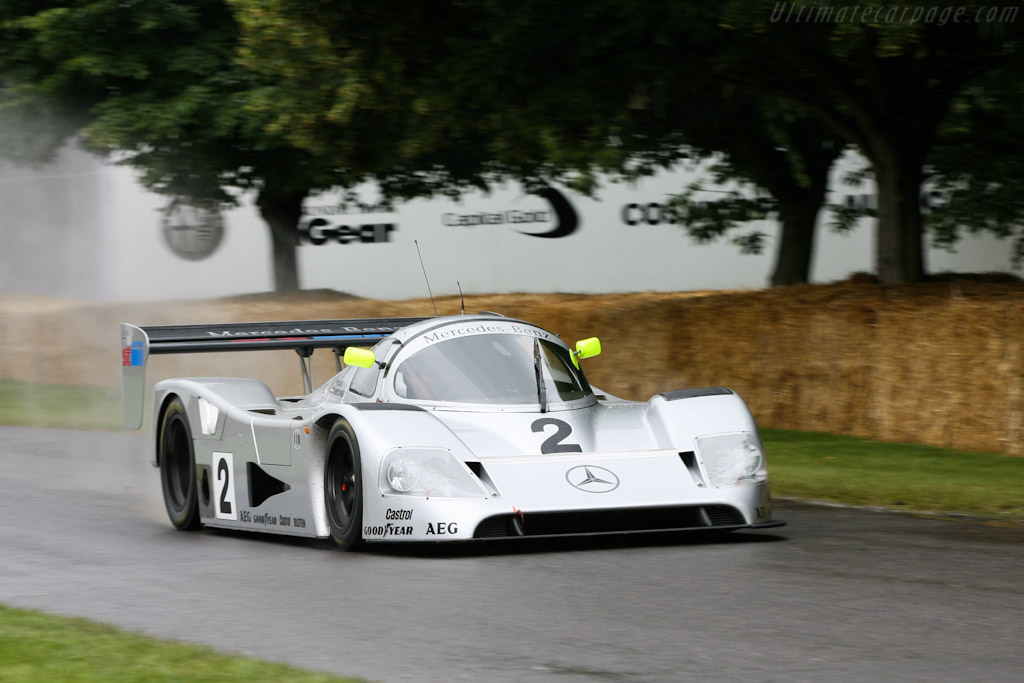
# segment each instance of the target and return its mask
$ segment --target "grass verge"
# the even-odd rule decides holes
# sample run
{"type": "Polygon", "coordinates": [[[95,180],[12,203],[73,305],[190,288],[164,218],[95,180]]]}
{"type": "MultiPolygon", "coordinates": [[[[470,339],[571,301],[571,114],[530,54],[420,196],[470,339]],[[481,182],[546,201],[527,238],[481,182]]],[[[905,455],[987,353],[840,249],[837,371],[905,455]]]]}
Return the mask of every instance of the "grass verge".
{"type": "Polygon", "coordinates": [[[307,672],[285,665],[219,654],[208,648],[163,641],[130,633],[82,619],[61,617],[0,606],[0,680],[11,683],[50,680],[85,682],[96,681],[146,682],[161,681],[227,681],[352,682],[356,679],[344,679],[307,672]]]}
{"type": "Polygon", "coordinates": [[[846,436],[784,430],[762,429],[762,435],[767,457],[773,495],[849,504],[989,518],[1017,523],[1024,522],[1024,458],[992,453],[951,450],[919,445],[875,441],[846,436]]]}
{"type": "Polygon", "coordinates": [[[107,388],[36,384],[0,379],[0,424],[106,431],[121,429],[122,411],[120,390],[107,388]]]}

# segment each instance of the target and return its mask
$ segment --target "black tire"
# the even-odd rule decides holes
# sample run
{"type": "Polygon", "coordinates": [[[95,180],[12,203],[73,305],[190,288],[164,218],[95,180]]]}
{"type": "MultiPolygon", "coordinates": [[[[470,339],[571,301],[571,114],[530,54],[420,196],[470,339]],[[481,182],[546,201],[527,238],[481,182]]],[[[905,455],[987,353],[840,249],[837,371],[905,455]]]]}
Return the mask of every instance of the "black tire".
{"type": "Polygon", "coordinates": [[[363,540],[361,535],[362,517],[362,485],[361,464],[358,443],[352,428],[346,420],[338,418],[329,433],[325,458],[324,483],[324,500],[332,539],[342,550],[351,550],[360,546],[363,540]]]}
{"type": "Polygon", "coordinates": [[[158,452],[164,501],[171,522],[178,530],[196,530],[202,526],[198,506],[196,472],[193,442],[187,414],[184,405],[178,397],[174,397],[167,405],[161,416],[158,440],[158,452]]]}

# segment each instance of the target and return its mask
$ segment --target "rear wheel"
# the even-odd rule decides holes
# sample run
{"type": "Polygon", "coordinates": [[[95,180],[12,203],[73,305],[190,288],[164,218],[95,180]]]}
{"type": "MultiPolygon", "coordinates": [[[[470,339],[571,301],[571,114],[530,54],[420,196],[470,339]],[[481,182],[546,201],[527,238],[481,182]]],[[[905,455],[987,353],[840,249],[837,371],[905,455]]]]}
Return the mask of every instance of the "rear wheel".
{"type": "Polygon", "coordinates": [[[158,452],[164,501],[170,519],[176,528],[182,530],[194,530],[201,527],[197,496],[196,470],[192,437],[187,414],[181,400],[175,396],[168,404],[161,417],[158,441],[158,452]]]}
{"type": "Polygon", "coordinates": [[[324,496],[331,537],[341,549],[350,550],[361,545],[362,503],[362,489],[359,448],[353,430],[346,420],[338,419],[332,428],[327,441],[324,481],[324,496]]]}

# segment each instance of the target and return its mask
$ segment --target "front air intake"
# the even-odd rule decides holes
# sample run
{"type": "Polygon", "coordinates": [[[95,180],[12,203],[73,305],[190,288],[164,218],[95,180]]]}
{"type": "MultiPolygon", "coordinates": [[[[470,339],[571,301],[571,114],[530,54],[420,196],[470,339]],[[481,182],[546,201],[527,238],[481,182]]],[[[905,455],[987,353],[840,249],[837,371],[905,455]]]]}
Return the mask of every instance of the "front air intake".
{"type": "Polygon", "coordinates": [[[474,538],[501,538],[519,536],[516,532],[511,514],[491,517],[486,519],[478,525],[474,533],[474,538]]]}
{"type": "Polygon", "coordinates": [[[724,505],[707,506],[684,506],[657,508],[615,509],[523,513],[521,517],[510,514],[493,516],[481,521],[474,533],[474,538],[503,538],[523,536],[546,536],[676,530],[740,528],[747,525],[741,513],[733,507],[724,505]]]}
{"type": "Polygon", "coordinates": [[[708,517],[711,526],[715,527],[742,526],[745,522],[740,512],[736,509],[730,506],[722,505],[716,505],[712,506],[706,506],[703,508],[708,517]]]}

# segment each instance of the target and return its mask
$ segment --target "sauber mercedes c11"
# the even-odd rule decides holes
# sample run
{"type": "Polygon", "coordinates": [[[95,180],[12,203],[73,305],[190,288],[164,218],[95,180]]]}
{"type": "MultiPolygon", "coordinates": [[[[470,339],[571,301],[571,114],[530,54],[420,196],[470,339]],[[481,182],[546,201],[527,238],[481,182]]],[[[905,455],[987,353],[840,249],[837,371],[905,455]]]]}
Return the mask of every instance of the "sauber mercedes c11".
{"type": "Polygon", "coordinates": [[[204,526],[331,539],[344,550],[371,541],[452,541],[589,534],[774,527],[766,464],[758,429],[744,401],[728,387],[669,390],[642,402],[622,400],[590,386],[579,363],[601,352],[598,338],[584,339],[571,348],[556,335],[521,320],[486,313],[459,316],[143,327],[120,324],[125,427],[139,429],[143,421],[145,369],[150,354],[277,349],[293,349],[299,356],[306,395],[277,398],[261,380],[223,377],[167,379],[154,384],[153,464],[159,468],[166,508],[174,527],[188,531],[204,526]],[[311,355],[320,348],[333,350],[338,373],[314,390],[311,355]]]}

